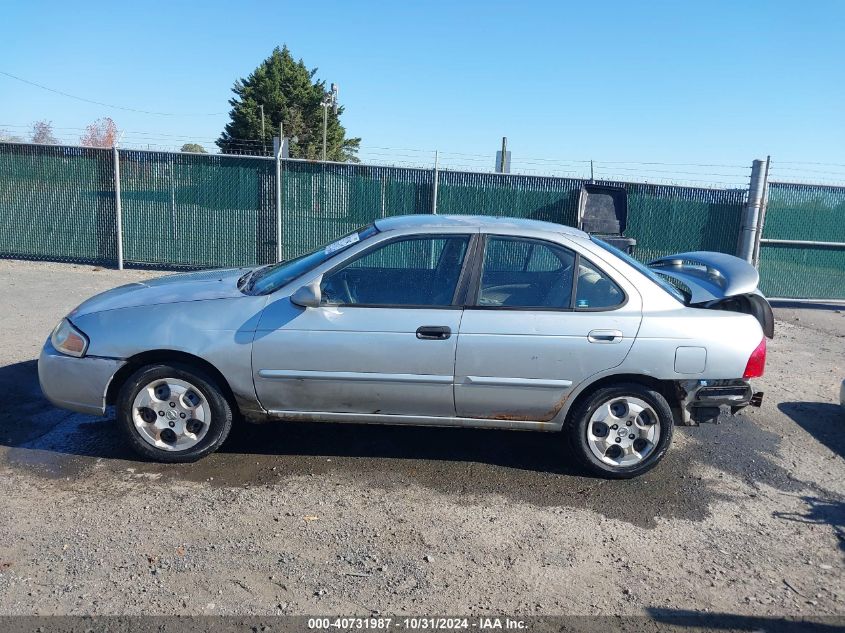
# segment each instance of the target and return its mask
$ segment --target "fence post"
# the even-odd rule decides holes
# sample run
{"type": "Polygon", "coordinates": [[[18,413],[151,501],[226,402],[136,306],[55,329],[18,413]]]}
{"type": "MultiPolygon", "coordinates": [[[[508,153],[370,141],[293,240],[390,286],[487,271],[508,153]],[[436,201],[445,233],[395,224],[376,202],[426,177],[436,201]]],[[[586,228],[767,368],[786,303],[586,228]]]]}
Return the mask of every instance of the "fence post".
{"type": "Polygon", "coordinates": [[[760,251],[761,241],[764,229],[765,222],[768,203],[769,191],[769,174],[771,157],[767,156],[765,163],[765,170],[763,178],[763,188],[760,213],[758,219],[757,230],[755,236],[753,259],[752,263],[755,267],[759,267],[760,259],[760,251]]]}
{"type": "Polygon", "coordinates": [[[114,177],[116,234],[117,238],[117,260],[118,270],[123,270],[124,266],[122,226],[121,194],[120,179],[119,152],[117,146],[113,146],[114,177]]]}
{"type": "Polygon", "coordinates": [[[753,263],[758,226],[764,191],[765,175],[765,161],[755,159],[752,164],[752,168],[749,186],[747,203],[743,213],[737,252],[737,256],[745,260],[749,263],[753,263]]]}
{"type": "Polygon", "coordinates": [[[432,198],[431,214],[437,214],[438,183],[439,179],[438,166],[439,152],[435,150],[435,157],[433,175],[432,198]]]}
{"type": "Polygon", "coordinates": [[[276,223],[276,261],[282,261],[282,202],[283,198],[282,175],[282,151],[284,143],[283,124],[280,122],[278,150],[276,154],[276,223]]]}

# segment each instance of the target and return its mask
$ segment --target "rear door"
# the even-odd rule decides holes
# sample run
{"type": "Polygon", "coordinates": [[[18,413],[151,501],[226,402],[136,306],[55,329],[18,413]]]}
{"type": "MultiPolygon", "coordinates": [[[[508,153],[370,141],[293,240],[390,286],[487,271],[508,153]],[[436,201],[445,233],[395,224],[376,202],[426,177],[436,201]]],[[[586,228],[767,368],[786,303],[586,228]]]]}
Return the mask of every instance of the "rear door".
{"type": "Polygon", "coordinates": [[[549,420],[557,413],[572,387],[593,374],[620,365],[630,349],[641,322],[641,300],[635,292],[627,293],[607,272],[576,252],[557,243],[536,239],[491,235],[486,237],[481,262],[461,324],[458,340],[455,373],[455,402],[457,415],[462,417],[525,420],[549,420]]]}

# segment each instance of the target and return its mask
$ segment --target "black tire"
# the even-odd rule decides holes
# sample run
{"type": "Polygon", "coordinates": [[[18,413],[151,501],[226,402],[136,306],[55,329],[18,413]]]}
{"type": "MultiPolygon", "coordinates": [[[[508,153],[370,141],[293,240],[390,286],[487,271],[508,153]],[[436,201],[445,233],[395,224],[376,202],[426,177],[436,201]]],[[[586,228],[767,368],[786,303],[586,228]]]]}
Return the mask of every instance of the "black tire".
{"type": "Polygon", "coordinates": [[[216,381],[203,372],[181,364],[151,364],[139,369],[129,377],[120,389],[116,402],[117,421],[122,429],[129,444],[135,452],[145,458],[164,463],[184,463],[196,461],[218,449],[226,439],[232,427],[233,415],[231,406],[216,381]],[[145,440],[136,426],[133,417],[133,403],[137,395],[144,387],[157,380],[170,378],[188,382],[202,392],[210,410],[210,420],[204,436],[194,445],[183,450],[168,450],[157,447],[145,440]]]}
{"type": "Polygon", "coordinates": [[[636,477],[648,471],[658,464],[665,455],[671,444],[673,429],[673,415],[670,407],[663,395],[656,391],[638,383],[621,383],[597,389],[581,402],[571,416],[565,429],[571,449],[578,461],[590,474],[609,479],[624,479],[636,477]],[[653,449],[638,464],[627,466],[608,464],[597,457],[590,448],[587,435],[589,422],[594,413],[604,404],[613,399],[627,396],[637,398],[648,403],[656,414],[660,425],[660,435],[653,449]]]}

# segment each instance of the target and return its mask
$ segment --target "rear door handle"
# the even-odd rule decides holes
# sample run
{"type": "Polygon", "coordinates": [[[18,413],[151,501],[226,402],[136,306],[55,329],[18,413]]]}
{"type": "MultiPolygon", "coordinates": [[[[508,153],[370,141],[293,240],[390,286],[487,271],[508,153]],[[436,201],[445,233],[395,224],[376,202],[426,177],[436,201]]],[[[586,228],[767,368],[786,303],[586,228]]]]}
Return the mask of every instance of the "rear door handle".
{"type": "Polygon", "coordinates": [[[416,331],[416,336],[418,339],[431,340],[445,340],[450,338],[451,334],[451,329],[447,326],[421,326],[416,331]]]}
{"type": "Polygon", "coordinates": [[[588,337],[588,341],[592,343],[620,343],[623,339],[623,335],[621,331],[617,330],[605,330],[597,329],[589,332],[588,337]]]}

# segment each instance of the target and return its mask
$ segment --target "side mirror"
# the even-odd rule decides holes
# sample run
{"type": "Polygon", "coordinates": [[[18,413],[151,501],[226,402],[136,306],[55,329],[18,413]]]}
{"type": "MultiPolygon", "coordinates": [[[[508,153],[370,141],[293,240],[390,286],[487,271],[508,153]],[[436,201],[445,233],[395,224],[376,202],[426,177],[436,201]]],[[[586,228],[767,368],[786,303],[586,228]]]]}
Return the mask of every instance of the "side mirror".
{"type": "Polygon", "coordinates": [[[319,307],[321,303],[321,293],[320,284],[323,278],[321,277],[309,284],[299,287],[290,297],[291,302],[299,306],[307,308],[312,307],[319,307]]]}

